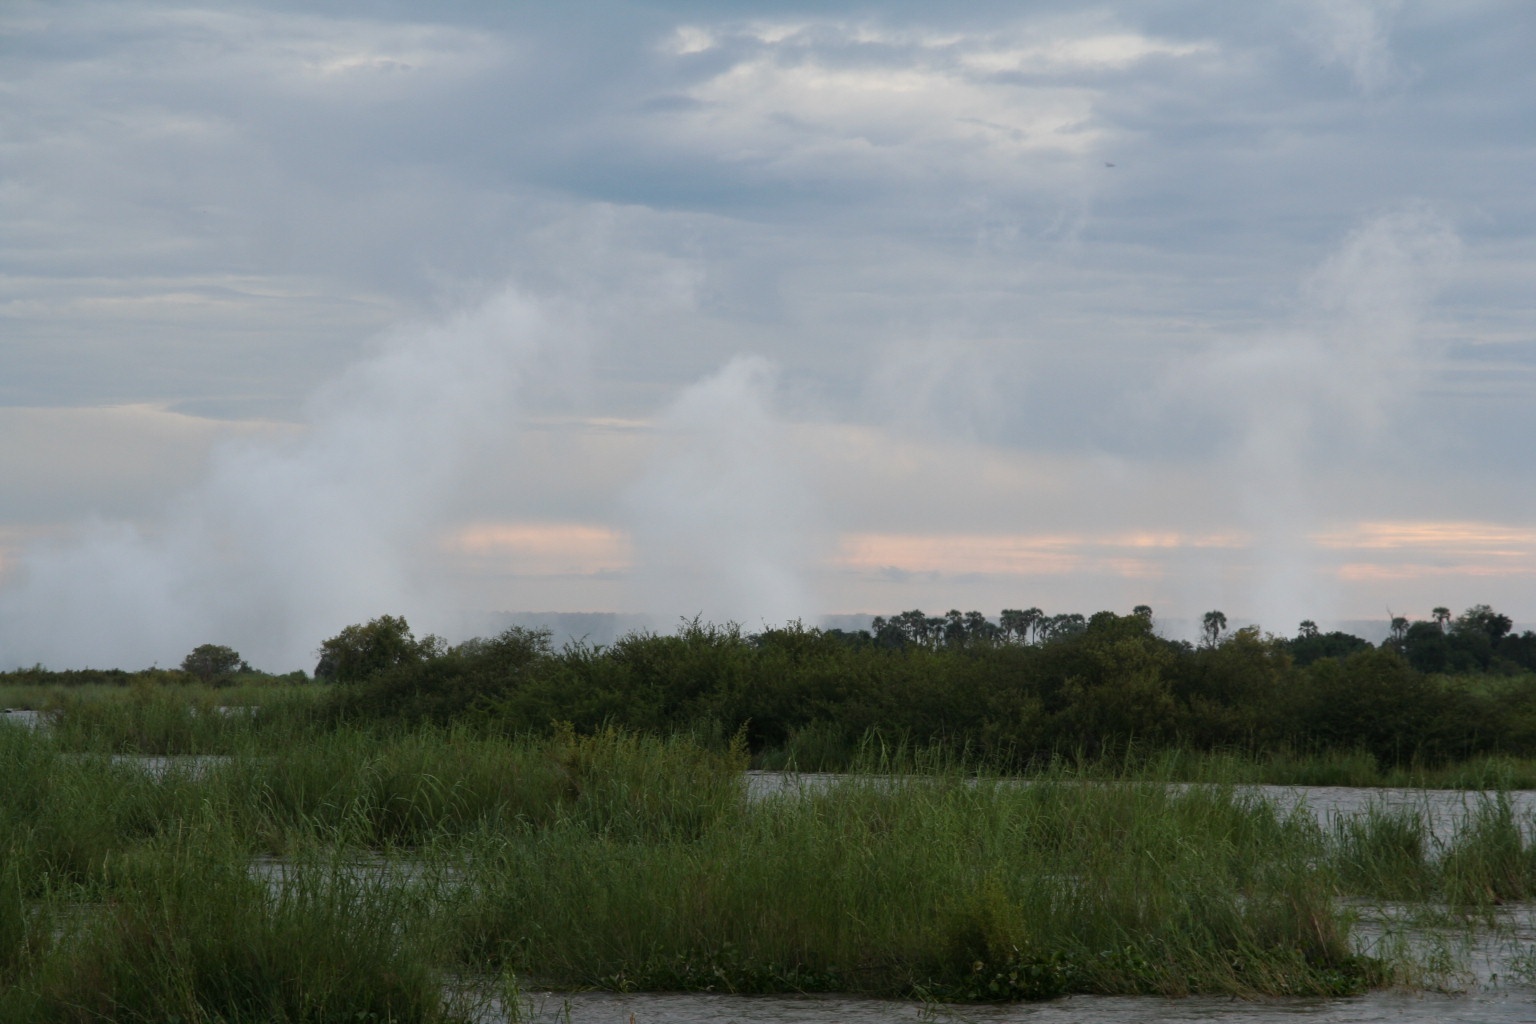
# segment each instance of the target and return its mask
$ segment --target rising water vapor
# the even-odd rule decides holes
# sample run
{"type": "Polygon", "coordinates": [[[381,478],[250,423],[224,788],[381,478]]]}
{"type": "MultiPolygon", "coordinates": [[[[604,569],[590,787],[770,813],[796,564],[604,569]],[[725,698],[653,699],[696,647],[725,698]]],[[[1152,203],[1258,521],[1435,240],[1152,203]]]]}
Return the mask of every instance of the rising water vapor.
{"type": "Polygon", "coordinates": [[[636,576],[641,604],[662,626],[699,615],[709,622],[735,621],[749,628],[780,624],[818,612],[809,583],[812,568],[822,552],[814,502],[799,472],[792,440],[773,410],[774,371],[761,357],[742,357],[688,389],[663,413],[658,422],[658,448],[647,474],[626,496],[625,509],[636,552],[636,576]]]}
{"type": "Polygon", "coordinates": [[[418,628],[443,628],[456,611],[430,560],[482,439],[506,431],[517,411],[519,389],[539,370],[554,339],[549,321],[537,304],[509,292],[439,325],[400,329],[382,338],[376,353],[317,390],[306,404],[305,429],[292,440],[234,443],[215,450],[203,481],[173,501],[159,521],[146,524],[99,522],[84,526],[72,540],[25,551],[13,584],[0,594],[0,664],[63,667],[174,664],[197,643],[229,643],[259,667],[276,670],[309,667],[317,643],[343,625],[386,613],[405,613],[418,628]]]}
{"type": "Polygon", "coordinates": [[[1368,454],[1385,440],[1387,428],[1424,379],[1437,349],[1421,328],[1431,298],[1459,257],[1459,240],[1446,220],[1429,208],[1415,205],[1373,218],[1357,228],[1304,281],[1296,326],[1227,352],[1205,355],[1198,366],[1185,368],[1187,382],[1216,404],[1232,427],[1229,474],[1255,548],[1252,581],[1227,592],[1233,606],[1275,632],[1288,632],[1303,617],[1328,617],[1334,613],[1335,587],[1317,571],[1312,540],[1326,498],[1314,486],[1342,451],[1368,454]]]}

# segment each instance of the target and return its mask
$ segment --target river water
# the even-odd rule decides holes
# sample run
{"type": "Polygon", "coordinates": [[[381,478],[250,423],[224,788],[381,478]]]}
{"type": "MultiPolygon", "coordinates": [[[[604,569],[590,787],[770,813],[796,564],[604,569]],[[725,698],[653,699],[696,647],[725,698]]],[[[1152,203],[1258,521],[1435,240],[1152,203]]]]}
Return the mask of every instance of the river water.
{"type": "MultiPolygon", "coordinates": [[[[1046,1003],[952,1006],[841,997],[791,996],[557,994],[536,994],[525,998],[521,1019],[551,1024],[829,1024],[878,1024],[898,1021],[991,1024],[1176,1024],[1199,1021],[1220,1024],[1274,1024],[1298,1021],[1424,1024],[1451,1022],[1471,1024],[1529,1024],[1536,1019],[1536,988],[1505,988],[1462,995],[1418,994],[1391,991],[1350,998],[1242,1001],[1228,998],[1070,997],[1046,1003]]],[[[487,1024],[513,1019],[497,1004],[482,1018],[487,1024]]]]}

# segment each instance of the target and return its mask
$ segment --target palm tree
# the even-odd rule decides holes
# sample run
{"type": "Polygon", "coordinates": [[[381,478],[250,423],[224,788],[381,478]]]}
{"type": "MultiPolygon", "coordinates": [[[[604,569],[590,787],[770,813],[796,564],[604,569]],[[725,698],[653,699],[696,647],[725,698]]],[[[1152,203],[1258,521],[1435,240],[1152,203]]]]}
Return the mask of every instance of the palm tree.
{"type": "Polygon", "coordinates": [[[1035,642],[1040,639],[1046,620],[1046,616],[1038,606],[1027,609],[1023,613],[1027,630],[1031,633],[1035,642]]]}
{"type": "Polygon", "coordinates": [[[957,609],[952,609],[945,614],[942,629],[943,645],[956,647],[963,646],[967,638],[967,631],[962,612],[957,609]]]}
{"type": "Polygon", "coordinates": [[[917,646],[929,646],[928,619],[920,609],[913,609],[893,617],[890,624],[898,626],[907,637],[909,642],[917,646]]]}
{"type": "Polygon", "coordinates": [[[998,622],[1004,639],[1010,642],[1026,642],[1029,625],[1024,612],[1017,609],[1003,609],[1000,614],[998,622]]]}
{"type": "Polygon", "coordinates": [[[999,634],[999,629],[982,613],[976,610],[965,612],[964,621],[967,640],[972,643],[992,642],[999,634]]]}
{"type": "Polygon", "coordinates": [[[1202,624],[1203,644],[1208,647],[1215,647],[1221,636],[1227,627],[1227,619],[1223,612],[1216,610],[1208,611],[1203,617],[1202,624]]]}

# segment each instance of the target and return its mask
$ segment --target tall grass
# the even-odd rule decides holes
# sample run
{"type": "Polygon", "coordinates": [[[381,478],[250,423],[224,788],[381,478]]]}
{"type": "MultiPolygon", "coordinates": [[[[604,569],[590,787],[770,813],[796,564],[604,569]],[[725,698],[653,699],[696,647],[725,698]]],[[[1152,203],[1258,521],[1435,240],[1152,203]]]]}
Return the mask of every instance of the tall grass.
{"type": "Polygon", "coordinates": [[[1362,897],[1380,900],[1422,900],[1431,896],[1434,885],[1430,829],[1423,811],[1413,808],[1387,808],[1372,802],[1362,813],[1334,818],[1332,822],[1332,862],[1338,890],[1362,897]]]}
{"type": "Polygon", "coordinates": [[[1477,906],[1493,905],[1536,897],[1536,847],[1531,844],[1516,818],[1510,801],[1505,794],[1484,795],[1468,819],[1462,823],[1438,863],[1440,888],[1448,902],[1477,906]]]}
{"type": "Polygon", "coordinates": [[[224,754],[255,745],[276,748],[288,747],[317,733],[314,711],[318,698],[315,688],[273,687],[239,695],[227,690],[191,686],[174,688],[137,685],[111,693],[100,694],[57,691],[41,705],[55,742],[61,748],[82,751],[147,755],[189,755],[224,754]]]}
{"type": "Polygon", "coordinates": [[[226,757],[161,764],[158,772],[110,755],[120,731],[0,731],[0,1021],[447,1020],[459,1012],[440,998],[449,974],[505,971],[550,985],[755,992],[843,991],[967,1000],[1040,999],[1066,993],[1334,994],[1417,977],[1411,963],[1361,958],[1352,949],[1350,901],[1413,901],[1483,909],[1536,896],[1536,851],[1509,801],[1494,795],[1474,807],[1455,834],[1438,839],[1423,813],[1376,807],[1322,827],[1307,811],[1287,811],[1221,779],[1241,772],[1207,762],[1211,784],[1171,786],[1190,766],[1150,760],[1133,770],[1070,771],[1058,765],[1028,782],[967,773],[959,760],[871,745],[855,774],[748,800],[740,743],[721,753],[686,738],[660,739],[612,731],[508,739],[462,728],[310,731],[249,723],[217,738],[226,757]]]}
{"type": "MultiPolygon", "coordinates": [[[[1065,748],[1047,756],[999,744],[970,745],[970,740],[912,742],[907,733],[873,728],[851,732],[845,724],[815,718],[774,744],[756,746],[751,758],[754,768],[855,772],[867,764],[870,747],[885,744],[908,753],[963,762],[974,770],[1038,775],[1063,762],[1098,774],[1153,775],[1173,781],[1222,781],[1292,785],[1482,789],[1536,788],[1536,759],[1482,753],[1443,763],[1386,763],[1369,750],[1344,748],[1297,749],[1281,744],[1265,751],[1211,749],[1208,744],[1142,743],[1133,737],[1093,749],[1065,748]]],[[[0,687],[0,705],[44,710],[59,746],[72,750],[147,755],[229,754],[249,749],[289,750],[333,731],[346,694],[334,687],[271,682],[224,687],[190,683],[159,685],[139,681],[128,685],[89,684],[71,687],[13,684],[0,687]]],[[[673,724],[713,748],[726,749],[733,734],[720,718],[694,716],[673,724]]],[[[508,724],[483,708],[452,728],[472,727],[483,734],[504,732],[508,724]]],[[[383,735],[397,734],[405,724],[387,718],[369,719],[383,735]]],[[[341,731],[355,731],[361,721],[341,725],[341,731]]]]}
{"type": "Polygon", "coordinates": [[[612,733],[586,738],[563,732],[551,737],[510,740],[457,729],[426,729],[381,736],[370,732],[343,730],[317,738],[279,758],[241,758],[210,774],[205,786],[228,804],[230,812],[263,847],[279,853],[296,837],[334,836],[366,846],[415,846],[480,830],[544,826],[567,819],[592,832],[653,836],[696,832],[723,806],[741,799],[740,754],[712,754],[683,739],[653,740],[612,733]]]}
{"type": "Polygon", "coordinates": [[[697,840],[638,843],[561,823],[554,828],[483,838],[470,870],[483,899],[469,939],[518,970],[555,984],[648,988],[714,988],[735,991],[836,990],[967,999],[1041,998],[1068,992],[1192,992],[1321,994],[1354,991],[1382,979],[1377,967],[1353,956],[1325,879],[1310,868],[1319,837],[1313,824],[1223,791],[1172,793],[1160,786],[1087,786],[1063,780],[1025,786],[948,775],[916,780],[862,778],[831,788],[785,794],[727,813],[697,840]]]}
{"type": "Polygon", "coordinates": [[[572,821],[592,832],[642,836],[698,833],[715,815],[742,799],[741,753],[709,753],[686,739],[654,740],[613,733],[581,738],[569,733],[513,741],[460,730],[401,731],[390,735],[347,729],[315,735],[278,755],[256,745],[223,757],[157,760],[153,771],[129,758],[58,751],[56,738],[19,729],[0,729],[0,826],[30,827],[54,870],[76,880],[90,877],[115,849],[174,829],[197,814],[213,814],[227,823],[251,853],[283,853],[313,842],[375,848],[419,846],[481,830],[572,821]]]}
{"type": "Polygon", "coordinates": [[[1337,891],[1355,898],[1390,901],[1431,901],[1454,908],[1484,910],[1511,902],[1536,898],[1536,845],[1531,838],[1536,822],[1520,822],[1506,793],[1480,793],[1448,839],[1437,834],[1424,809],[1412,807],[1387,807],[1373,802],[1361,812],[1333,819],[1328,862],[1337,891]]]}
{"type": "Polygon", "coordinates": [[[259,1022],[437,1022],[463,1018],[445,1006],[441,978],[443,955],[432,948],[430,918],[406,885],[371,883],[351,873],[319,867],[291,873],[285,885],[273,888],[249,874],[244,860],[211,823],[140,846],[119,863],[107,899],[79,907],[61,934],[0,992],[0,1019],[56,1024],[110,1021],[259,1022]]]}
{"type": "Polygon", "coordinates": [[[446,1019],[441,986],[447,970],[464,968],[456,941],[442,941],[441,912],[461,902],[452,868],[463,858],[462,835],[566,823],[595,835],[654,837],[696,834],[716,808],[741,802],[739,763],[685,742],[644,741],[617,735],[510,741],[439,732],[379,736],[346,731],[315,739],[284,757],[246,753],[221,763],[154,773],[111,756],[61,753],[47,734],[0,729],[0,833],[8,836],[0,873],[0,1021],[430,1021],[446,1019]],[[253,856],[276,846],[288,856],[275,871],[251,873],[253,856]],[[49,943],[40,922],[56,918],[68,925],[49,943]],[[358,853],[373,849],[372,870],[358,870],[358,853]]]}

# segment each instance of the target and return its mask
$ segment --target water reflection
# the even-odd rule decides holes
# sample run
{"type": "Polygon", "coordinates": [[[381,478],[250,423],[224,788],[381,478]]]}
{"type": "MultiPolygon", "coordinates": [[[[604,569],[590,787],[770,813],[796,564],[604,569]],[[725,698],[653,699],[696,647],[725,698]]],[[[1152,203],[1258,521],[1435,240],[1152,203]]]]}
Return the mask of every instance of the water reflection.
{"type": "Polygon", "coordinates": [[[1529,1024],[1536,1016],[1536,989],[1519,988],[1456,996],[1387,992],[1346,999],[1271,999],[1250,1001],[1198,996],[1174,1000],[1151,997],[1071,997],[1047,1003],[961,1006],[839,997],[580,993],[525,996],[521,1018],[514,1018],[496,1003],[479,1019],[486,1024],[518,1019],[555,1024],[750,1024],[873,1024],[902,1021],[942,1024],[1087,1024],[1092,1021],[1119,1024],[1181,1024],[1185,1022],[1229,1022],[1233,1024],[1264,1024],[1293,1021],[1426,1024],[1433,1022],[1481,1022],[1485,1024],[1529,1024]]]}

